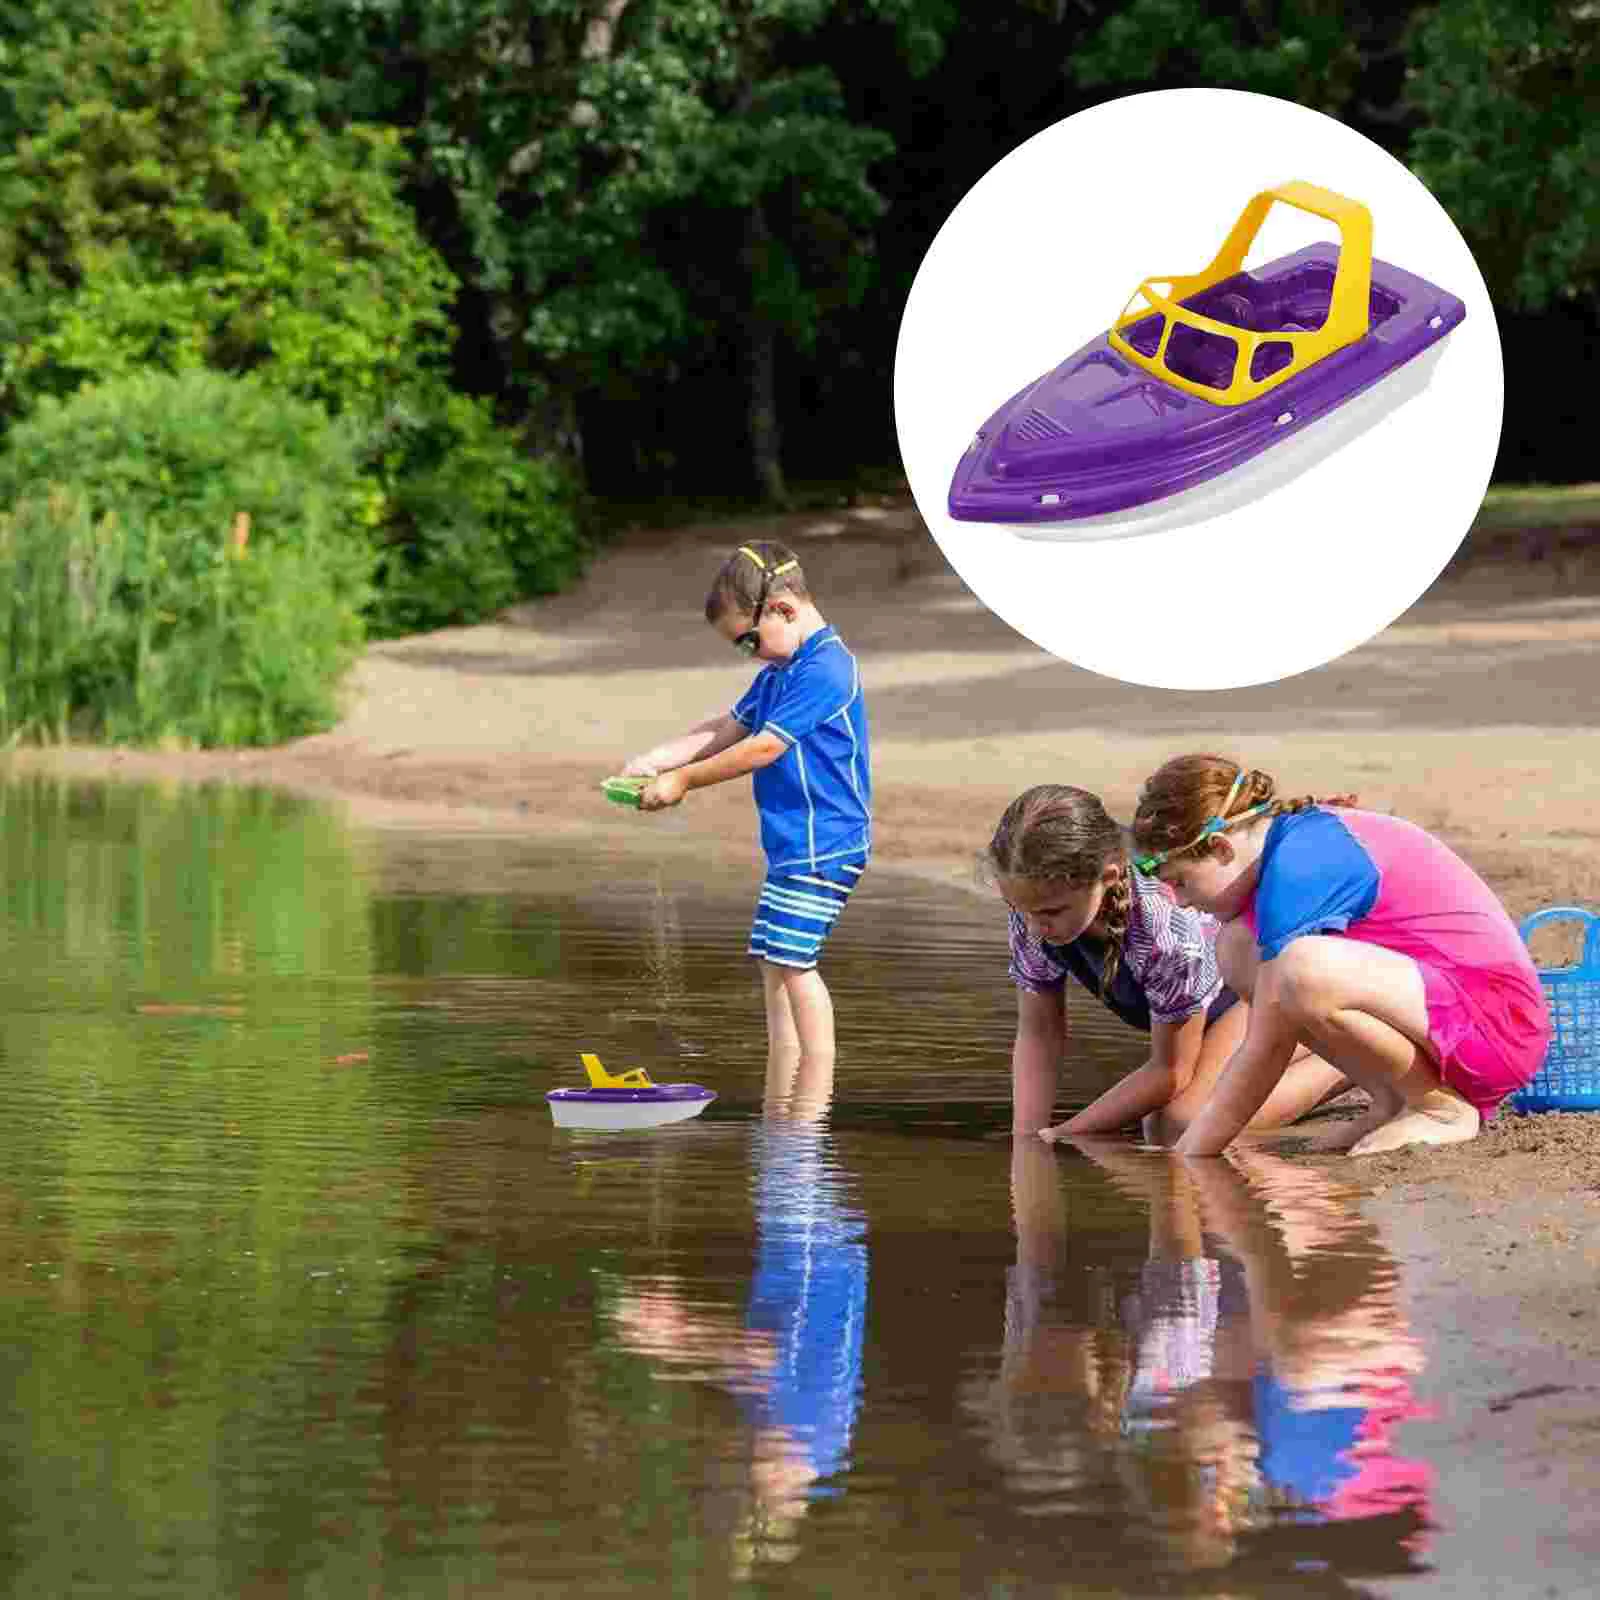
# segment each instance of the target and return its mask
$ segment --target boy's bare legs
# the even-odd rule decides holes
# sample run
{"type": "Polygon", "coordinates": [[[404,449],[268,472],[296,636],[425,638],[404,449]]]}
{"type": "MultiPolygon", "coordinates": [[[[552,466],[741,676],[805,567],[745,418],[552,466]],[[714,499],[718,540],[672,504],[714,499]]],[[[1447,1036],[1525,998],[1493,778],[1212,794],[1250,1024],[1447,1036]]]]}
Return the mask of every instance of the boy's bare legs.
{"type": "Polygon", "coordinates": [[[765,1097],[768,1105],[787,1100],[797,1090],[808,1102],[820,1095],[825,1103],[831,1085],[835,1054],[833,1007],[828,990],[817,969],[799,970],[763,961],[759,963],[762,976],[767,1025],[768,1051],[765,1097]]]}
{"type": "Polygon", "coordinates": [[[768,1103],[787,1098],[792,1089],[800,1058],[799,1037],[787,989],[782,980],[782,969],[765,962],[758,962],[763,988],[768,1048],[765,1096],[768,1103]]]}

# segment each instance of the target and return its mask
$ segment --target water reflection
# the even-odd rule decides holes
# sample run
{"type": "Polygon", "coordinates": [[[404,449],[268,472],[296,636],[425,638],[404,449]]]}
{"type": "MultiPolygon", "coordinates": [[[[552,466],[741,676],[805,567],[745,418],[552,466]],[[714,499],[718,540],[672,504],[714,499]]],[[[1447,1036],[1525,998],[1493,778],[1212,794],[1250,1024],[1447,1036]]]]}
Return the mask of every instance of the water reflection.
{"type": "Polygon", "coordinates": [[[1433,1490],[1400,1441],[1421,1361],[1382,1242],[1331,1179],[1262,1154],[1190,1164],[1111,1143],[1065,1151],[970,1137],[1004,1103],[1011,1020],[989,907],[915,887],[868,894],[840,934],[838,1079],[767,1067],[754,978],[729,960],[749,905],[651,859],[620,863],[549,844],[352,836],[333,814],[260,794],[0,785],[0,1049],[11,1115],[0,1136],[0,1333],[15,1381],[0,1430],[0,1595],[609,1594],[1350,1595],[1362,1576],[1415,1571],[1433,1490]],[[594,1046],[664,1077],[691,1053],[690,1035],[715,1043],[691,1074],[723,1091],[713,1116],[647,1135],[558,1134],[542,1097],[594,1046]]]}
{"type": "Polygon", "coordinates": [[[1231,1584],[1271,1574],[1323,1572],[1330,1581],[1417,1572],[1430,1522],[1431,1467],[1405,1456],[1394,1429],[1424,1414],[1411,1391],[1424,1359],[1399,1304],[1396,1264],[1349,1194],[1323,1173],[1255,1149],[1222,1160],[1186,1161],[1105,1140],[1077,1140],[1076,1150],[1147,1217],[1148,1252],[1138,1264],[1087,1258],[1068,1203],[1084,1193],[1046,1148],[1024,1140],[1012,1152],[1011,1182],[1017,1249],[1008,1277],[1003,1352],[995,1385],[969,1389],[968,1404],[1010,1482],[1034,1515],[1081,1514],[1117,1501],[1119,1515],[1141,1531],[1151,1568],[1196,1578],[1207,1571],[1231,1584]]]}
{"type": "Polygon", "coordinates": [[[789,1562],[799,1553],[799,1526],[811,1501],[840,1493],[861,1398],[868,1278],[864,1217],[853,1205],[826,1126],[834,1069],[787,1062],[769,1074],[762,1122],[752,1133],[752,1181],[756,1226],[755,1264],[742,1320],[725,1308],[697,1306],[683,1280],[657,1277],[617,1287],[609,1307],[615,1333],[626,1346],[651,1359],[661,1376],[693,1375],[736,1394],[748,1429],[746,1502],[730,1538],[729,1575],[746,1578],[764,1564],[789,1562]]]}

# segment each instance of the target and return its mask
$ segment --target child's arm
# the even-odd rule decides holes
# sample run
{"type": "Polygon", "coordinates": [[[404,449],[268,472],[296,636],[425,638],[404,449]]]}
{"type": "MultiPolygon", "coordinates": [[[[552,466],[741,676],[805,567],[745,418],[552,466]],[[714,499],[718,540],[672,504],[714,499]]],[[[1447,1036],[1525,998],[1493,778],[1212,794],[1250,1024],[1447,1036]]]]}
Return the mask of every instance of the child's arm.
{"type": "Polygon", "coordinates": [[[1212,1156],[1220,1154],[1247,1125],[1282,1078],[1293,1057],[1299,1040],[1294,1026],[1274,1002],[1270,962],[1260,967],[1252,996],[1246,1037],[1224,1067],[1215,1088],[1174,1148],[1175,1153],[1187,1156],[1212,1156]]]}
{"type": "Polygon", "coordinates": [[[652,781],[640,794],[640,809],[651,811],[678,804],[689,790],[706,787],[746,775],[779,759],[791,747],[776,734],[761,732],[742,739],[717,753],[663,773],[652,781]]]}
{"type": "Polygon", "coordinates": [[[622,777],[654,777],[659,774],[714,755],[738,742],[746,734],[745,726],[728,712],[699,722],[684,734],[631,758],[622,769],[622,777]]]}
{"type": "Polygon", "coordinates": [[[1064,996],[1059,989],[1041,993],[1019,988],[1017,1024],[1012,1061],[1013,1136],[1031,1135],[1045,1128],[1051,1118],[1066,1035],[1064,996]]]}
{"type": "Polygon", "coordinates": [[[1150,1058],[1064,1124],[1044,1130],[1044,1137],[1113,1132],[1170,1103],[1191,1081],[1198,1062],[1206,1025],[1206,1012],[1201,1009],[1179,1023],[1152,1022],[1150,1058]]]}

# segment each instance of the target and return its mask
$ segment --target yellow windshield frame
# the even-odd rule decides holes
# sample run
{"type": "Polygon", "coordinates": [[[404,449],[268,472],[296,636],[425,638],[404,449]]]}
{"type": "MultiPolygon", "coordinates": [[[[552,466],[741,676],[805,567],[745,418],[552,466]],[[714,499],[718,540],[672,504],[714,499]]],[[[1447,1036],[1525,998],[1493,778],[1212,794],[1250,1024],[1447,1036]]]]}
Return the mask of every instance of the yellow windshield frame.
{"type": "Polygon", "coordinates": [[[1154,276],[1143,281],[1129,303],[1141,298],[1146,304],[1124,312],[1108,331],[1108,341],[1122,356],[1182,391],[1217,404],[1235,406],[1254,399],[1289,380],[1319,360],[1365,336],[1369,326],[1373,225],[1370,210],[1363,204],[1316,185],[1297,180],[1260,192],[1246,206],[1211,264],[1200,273],[1182,276],[1154,276]],[[1195,313],[1178,303],[1239,272],[1266,215],[1275,203],[1283,203],[1335,222],[1340,232],[1340,253],[1327,316],[1321,328],[1307,332],[1256,332],[1195,313]],[[1220,390],[1172,372],[1165,359],[1173,328],[1179,324],[1233,341],[1236,354],[1229,385],[1220,390]],[[1155,311],[1164,318],[1160,341],[1154,355],[1141,354],[1122,335],[1122,331],[1155,311]],[[1288,343],[1292,358],[1285,367],[1259,380],[1249,376],[1257,349],[1267,343],[1288,343]],[[1167,293],[1158,292],[1156,284],[1166,284],[1167,293]]]}

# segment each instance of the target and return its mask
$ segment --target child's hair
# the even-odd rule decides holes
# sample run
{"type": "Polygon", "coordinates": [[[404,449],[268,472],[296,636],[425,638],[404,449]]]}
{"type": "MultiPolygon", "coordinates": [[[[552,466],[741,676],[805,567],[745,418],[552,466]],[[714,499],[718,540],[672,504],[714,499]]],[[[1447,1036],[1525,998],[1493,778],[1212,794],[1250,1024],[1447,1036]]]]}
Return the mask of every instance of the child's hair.
{"type": "Polygon", "coordinates": [[[1077,889],[1098,880],[1108,861],[1121,864],[1122,874],[1106,888],[1102,911],[1108,935],[1108,947],[1102,970],[1101,995],[1108,993],[1120,964],[1127,927],[1131,894],[1131,873],[1124,830],[1109,816],[1099,798],[1083,789],[1049,783],[1032,787],[1013,801],[1002,816],[979,866],[986,879],[1012,878],[1039,881],[1063,881],[1077,889]]]}
{"type": "Polygon", "coordinates": [[[1141,852],[1209,853],[1213,835],[1199,837],[1211,818],[1236,818],[1260,807],[1259,815],[1271,816],[1297,812],[1314,805],[1353,806],[1358,802],[1354,793],[1321,798],[1308,795],[1279,799],[1273,777],[1222,756],[1199,754],[1170,759],[1144,782],[1131,826],[1136,849],[1141,852]]]}
{"type": "Polygon", "coordinates": [[[705,605],[705,621],[714,624],[727,610],[752,614],[762,596],[764,578],[766,582],[765,597],[767,602],[784,595],[807,601],[812,598],[797,557],[788,547],[774,541],[754,541],[741,546],[723,564],[712,584],[705,605]]]}

